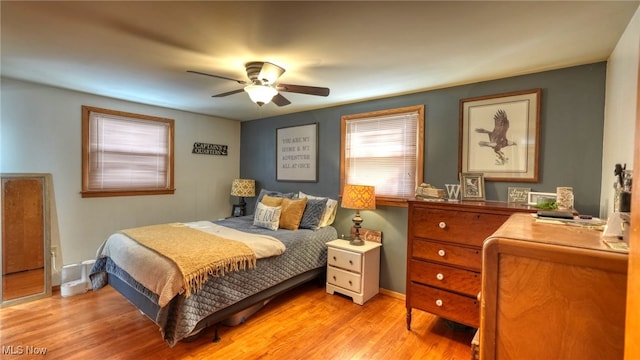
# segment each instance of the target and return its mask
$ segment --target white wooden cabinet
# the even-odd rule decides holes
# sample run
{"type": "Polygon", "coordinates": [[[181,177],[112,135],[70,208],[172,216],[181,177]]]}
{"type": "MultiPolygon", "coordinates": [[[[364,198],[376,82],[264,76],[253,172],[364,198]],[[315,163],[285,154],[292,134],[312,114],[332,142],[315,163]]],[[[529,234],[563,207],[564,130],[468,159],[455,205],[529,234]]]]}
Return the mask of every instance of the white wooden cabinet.
{"type": "Polygon", "coordinates": [[[380,243],[366,241],[365,245],[359,246],[350,245],[348,240],[338,239],[327,243],[328,247],[328,260],[326,289],[327,293],[332,294],[336,292],[351,297],[354,303],[361,305],[379,292],[380,243]]]}

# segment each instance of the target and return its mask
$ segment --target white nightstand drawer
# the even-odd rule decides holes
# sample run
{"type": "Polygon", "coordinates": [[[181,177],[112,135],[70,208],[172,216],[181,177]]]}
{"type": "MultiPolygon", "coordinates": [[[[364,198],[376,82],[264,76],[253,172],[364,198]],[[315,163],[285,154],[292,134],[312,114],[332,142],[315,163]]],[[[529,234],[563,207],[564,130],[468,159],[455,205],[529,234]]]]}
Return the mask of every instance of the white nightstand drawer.
{"type": "Polygon", "coordinates": [[[330,247],[328,249],[328,264],[343,269],[359,273],[361,273],[361,262],[362,254],[339,249],[330,247]]]}
{"type": "Polygon", "coordinates": [[[328,267],[327,272],[327,281],[331,284],[338,286],[351,291],[358,293],[360,292],[361,282],[361,275],[350,272],[332,267],[328,267]]]}

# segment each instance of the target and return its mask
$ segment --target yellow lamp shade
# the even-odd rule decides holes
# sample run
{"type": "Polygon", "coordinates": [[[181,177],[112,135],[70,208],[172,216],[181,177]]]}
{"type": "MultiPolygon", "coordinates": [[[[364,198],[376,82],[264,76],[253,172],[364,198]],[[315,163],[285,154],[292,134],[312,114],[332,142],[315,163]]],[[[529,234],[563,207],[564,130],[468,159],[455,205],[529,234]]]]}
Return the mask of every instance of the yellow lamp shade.
{"type": "Polygon", "coordinates": [[[375,203],[375,187],[367,185],[360,185],[346,184],[343,191],[342,198],[342,202],[341,206],[344,208],[363,210],[371,210],[376,208],[375,203]]]}
{"type": "Polygon", "coordinates": [[[235,196],[244,197],[255,197],[255,180],[251,179],[234,179],[232,184],[231,195],[235,196]]]}

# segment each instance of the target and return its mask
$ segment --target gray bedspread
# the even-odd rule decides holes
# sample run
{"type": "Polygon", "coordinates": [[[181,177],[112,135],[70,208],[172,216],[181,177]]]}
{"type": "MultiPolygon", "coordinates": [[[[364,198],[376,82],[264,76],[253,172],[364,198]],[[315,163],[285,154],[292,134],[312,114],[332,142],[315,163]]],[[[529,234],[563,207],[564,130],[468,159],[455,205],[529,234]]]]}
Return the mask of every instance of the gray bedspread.
{"type": "MultiPolygon", "coordinates": [[[[272,231],[252,225],[252,215],[216,221],[217,224],[252,233],[260,233],[276,237],[285,244],[287,250],[281,255],[258,260],[256,268],[231,273],[219,278],[213,278],[208,281],[203,289],[187,298],[181,295],[176,297],[167,305],[160,310],[155,321],[160,327],[165,340],[171,346],[192,332],[198,322],[215,312],[309,270],[325,267],[327,259],[327,242],[337,238],[337,231],[332,227],[326,227],[314,231],[301,229],[295,231],[285,230],[272,231]]],[[[89,274],[95,291],[108,283],[107,273],[116,276],[156,303],[159,297],[139,284],[107,258],[98,258],[89,274]]]]}

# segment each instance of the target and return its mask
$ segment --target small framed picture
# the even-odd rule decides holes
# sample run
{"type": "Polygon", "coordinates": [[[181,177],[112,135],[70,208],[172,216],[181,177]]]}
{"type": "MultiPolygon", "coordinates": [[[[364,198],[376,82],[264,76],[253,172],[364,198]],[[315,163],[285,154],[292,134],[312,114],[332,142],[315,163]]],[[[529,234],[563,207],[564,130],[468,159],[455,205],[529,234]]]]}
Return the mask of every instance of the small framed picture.
{"type": "Polygon", "coordinates": [[[464,200],[485,200],[484,177],[483,173],[460,173],[461,199],[464,200]]]}
{"type": "Polygon", "coordinates": [[[233,205],[232,216],[235,217],[244,216],[245,214],[245,208],[243,205],[235,204],[233,205]]]}
{"type": "Polygon", "coordinates": [[[531,188],[519,187],[508,187],[508,202],[518,204],[528,204],[528,196],[531,191],[531,188]]]}
{"type": "Polygon", "coordinates": [[[541,203],[552,201],[556,201],[556,193],[534,192],[529,192],[528,197],[528,205],[537,205],[541,203]]]}

